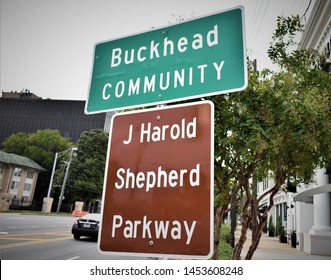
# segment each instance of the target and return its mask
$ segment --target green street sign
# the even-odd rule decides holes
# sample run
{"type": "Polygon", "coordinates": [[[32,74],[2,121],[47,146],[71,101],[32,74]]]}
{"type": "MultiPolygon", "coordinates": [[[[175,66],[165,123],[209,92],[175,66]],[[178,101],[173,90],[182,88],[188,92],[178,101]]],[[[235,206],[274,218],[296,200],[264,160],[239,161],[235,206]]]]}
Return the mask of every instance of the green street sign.
{"type": "Polygon", "coordinates": [[[247,84],[247,74],[244,33],[244,11],[242,6],[233,9],[188,21],[109,41],[99,43],[95,45],[93,66],[88,97],[85,110],[87,114],[123,109],[161,104],[243,90],[247,84]]]}

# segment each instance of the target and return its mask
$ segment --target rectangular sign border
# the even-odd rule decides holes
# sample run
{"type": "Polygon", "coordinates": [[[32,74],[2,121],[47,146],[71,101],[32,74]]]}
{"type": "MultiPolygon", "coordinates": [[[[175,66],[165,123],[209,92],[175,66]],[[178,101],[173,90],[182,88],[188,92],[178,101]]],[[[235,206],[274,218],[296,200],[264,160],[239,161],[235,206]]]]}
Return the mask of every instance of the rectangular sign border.
{"type": "Polygon", "coordinates": [[[169,109],[208,104],[210,105],[211,113],[211,132],[211,145],[210,150],[211,154],[210,159],[210,245],[209,254],[205,256],[195,255],[166,254],[146,253],[126,252],[104,251],[100,250],[100,246],[102,227],[102,220],[99,227],[98,246],[98,250],[100,254],[105,255],[121,256],[126,257],[130,256],[139,257],[154,257],[168,259],[166,258],[183,259],[210,259],[213,254],[214,242],[214,103],[210,101],[200,101],[198,102],[194,102],[170,106],[166,106],[162,107],[118,113],[114,115],[111,121],[111,125],[109,135],[108,145],[103,188],[102,201],[102,209],[101,214],[103,218],[105,203],[105,198],[107,178],[107,174],[109,166],[110,150],[114,119],[118,116],[136,114],[142,113],[150,111],[159,111],[169,109]]]}
{"type": "Polygon", "coordinates": [[[228,90],[206,93],[202,93],[198,95],[173,99],[165,101],[161,101],[153,102],[145,104],[133,105],[129,106],[117,107],[109,109],[92,111],[88,111],[88,103],[90,95],[90,90],[92,81],[93,67],[93,63],[95,54],[96,46],[99,44],[113,41],[126,38],[132,36],[143,34],[148,32],[161,30],[169,27],[170,26],[174,26],[204,18],[233,10],[240,9],[242,17],[242,30],[243,52],[243,61],[246,62],[246,35],[245,22],[244,7],[240,5],[232,8],[227,9],[223,10],[213,13],[211,13],[181,22],[172,24],[149,30],[135,33],[124,36],[114,38],[114,39],[97,42],[94,46],[94,50],[92,58],[92,62],[90,74],[90,78],[89,85],[84,111],[87,115],[128,109],[147,107],[178,102],[183,101],[195,99],[209,96],[213,96],[235,92],[242,91],[247,87],[248,83],[248,76],[247,63],[244,63],[244,85],[239,88],[235,88],[228,90]]]}

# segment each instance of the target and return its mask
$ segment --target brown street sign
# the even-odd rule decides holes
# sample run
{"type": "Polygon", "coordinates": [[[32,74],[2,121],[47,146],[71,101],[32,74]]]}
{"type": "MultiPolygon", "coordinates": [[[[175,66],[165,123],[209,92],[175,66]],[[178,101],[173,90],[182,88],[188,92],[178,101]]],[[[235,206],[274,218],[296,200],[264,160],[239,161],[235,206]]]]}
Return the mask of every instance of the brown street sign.
{"type": "Polygon", "coordinates": [[[201,102],[118,114],[113,118],[109,144],[103,198],[102,222],[99,237],[99,250],[103,253],[125,255],[184,258],[194,258],[203,259],[212,256],[213,240],[213,166],[214,109],[213,103],[205,101],[201,102]]]}

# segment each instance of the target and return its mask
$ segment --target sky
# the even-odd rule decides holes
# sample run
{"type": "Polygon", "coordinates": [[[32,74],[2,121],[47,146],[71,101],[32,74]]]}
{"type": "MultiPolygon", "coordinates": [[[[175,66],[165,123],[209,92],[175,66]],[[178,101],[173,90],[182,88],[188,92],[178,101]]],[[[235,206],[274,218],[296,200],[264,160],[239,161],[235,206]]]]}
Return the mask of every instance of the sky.
{"type": "Polygon", "coordinates": [[[276,17],[281,15],[288,16],[292,14],[303,16],[308,8],[310,1],[312,2],[304,18],[307,21],[315,0],[136,0],[41,0],[0,0],[1,20],[0,24],[1,32],[1,76],[0,83],[1,91],[18,91],[27,90],[43,98],[58,99],[87,100],[92,68],[94,47],[96,43],[123,37],[157,28],[164,27],[176,22],[179,17],[191,19],[215,13],[241,5],[245,11],[246,49],[251,59],[257,59],[258,70],[265,68],[276,69],[271,63],[267,56],[267,51],[273,33],[276,27],[276,17]]]}

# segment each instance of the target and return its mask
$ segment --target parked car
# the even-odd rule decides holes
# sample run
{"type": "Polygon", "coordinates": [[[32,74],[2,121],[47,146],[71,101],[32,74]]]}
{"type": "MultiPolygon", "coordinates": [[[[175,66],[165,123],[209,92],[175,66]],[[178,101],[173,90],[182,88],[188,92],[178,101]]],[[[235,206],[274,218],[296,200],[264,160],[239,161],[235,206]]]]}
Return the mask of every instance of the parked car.
{"type": "Polygon", "coordinates": [[[78,240],[82,236],[97,238],[99,229],[99,224],[101,220],[101,214],[99,213],[91,213],[85,215],[80,218],[73,224],[72,231],[71,231],[74,237],[74,239],[78,240]]]}

